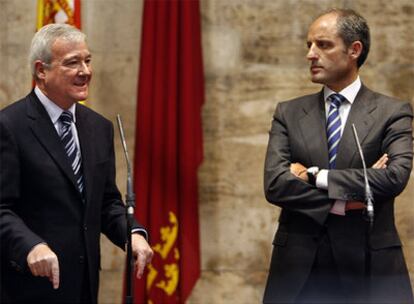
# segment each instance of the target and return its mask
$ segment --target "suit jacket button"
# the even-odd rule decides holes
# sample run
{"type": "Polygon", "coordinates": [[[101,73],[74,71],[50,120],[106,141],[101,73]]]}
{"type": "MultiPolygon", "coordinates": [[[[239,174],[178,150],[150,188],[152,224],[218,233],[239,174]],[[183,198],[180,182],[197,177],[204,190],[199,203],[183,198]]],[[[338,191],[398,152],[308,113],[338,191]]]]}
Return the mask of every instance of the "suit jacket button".
{"type": "Polygon", "coordinates": [[[85,259],[83,255],[82,255],[80,256],[79,257],[79,263],[82,264],[84,263],[85,259]]]}
{"type": "Polygon", "coordinates": [[[87,231],[88,229],[88,227],[86,225],[83,227],[84,231],[87,231]]]}

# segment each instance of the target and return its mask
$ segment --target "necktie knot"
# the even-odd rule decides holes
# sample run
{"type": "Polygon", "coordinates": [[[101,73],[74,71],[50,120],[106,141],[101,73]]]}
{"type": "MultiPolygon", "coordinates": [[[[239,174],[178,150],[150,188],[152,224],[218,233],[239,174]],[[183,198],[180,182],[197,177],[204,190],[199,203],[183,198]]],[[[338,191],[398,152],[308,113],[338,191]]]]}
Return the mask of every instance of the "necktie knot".
{"type": "Polygon", "coordinates": [[[331,100],[331,104],[337,108],[341,107],[340,106],[346,99],[343,95],[339,94],[333,94],[329,96],[330,100],[331,100]]]}
{"type": "Polygon", "coordinates": [[[60,117],[59,118],[62,123],[62,124],[66,125],[70,125],[72,123],[73,119],[73,114],[69,111],[63,111],[60,117]]]}

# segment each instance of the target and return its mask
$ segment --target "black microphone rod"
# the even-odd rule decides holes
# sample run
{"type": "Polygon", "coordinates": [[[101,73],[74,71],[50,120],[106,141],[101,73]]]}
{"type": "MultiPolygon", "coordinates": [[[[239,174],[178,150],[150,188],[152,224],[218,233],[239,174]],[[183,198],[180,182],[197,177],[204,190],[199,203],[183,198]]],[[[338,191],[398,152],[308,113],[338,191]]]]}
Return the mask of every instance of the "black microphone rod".
{"type": "MultiPolygon", "coordinates": [[[[119,114],[117,114],[117,121],[119,129],[121,141],[123,148],[125,156],[127,167],[127,184],[126,188],[127,192],[126,196],[127,198],[127,203],[131,203],[130,199],[134,198],[133,186],[132,177],[132,171],[129,157],[127,147],[123,126],[121,118],[119,114]]],[[[129,209],[130,207],[135,208],[134,203],[133,205],[129,205],[127,204],[128,208],[129,209]]],[[[129,215],[132,211],[132,215],[134,211],[132,208],[132,210],[128,210],[129,215]]]]}
{"type": "Polygon", "coordinates": [[[129,304],[134,303],[133,294],[133,276],[134,262],[132,254],[132,225],[134,216],[135,200],[135,195],[133,191],[132,172],[129,158],[127,148],[124,132],[120,115],[117,113],[117,121],[120,133],[121,140],[124,151],[125,156],[127,165],[127,182],[126,205],[126,217],[127,225],[126,229],[127,241],[127,245],[126,252],[127,250],[126,283],[125,299],[124,303],[129,304]]]}
{"type": "Polygon", "coordinates": [[[356,128],[354,124],[352,124],[353,133],[362,162],[365,187],[365,197],[367,205],[367,212],[369,224],[371,229],[372,229],[374,220],[374,212],[373,197],[371,189],[369,184],[366,165],[363,153],[362,147],[361,147],[359,139],[356,128]]]}

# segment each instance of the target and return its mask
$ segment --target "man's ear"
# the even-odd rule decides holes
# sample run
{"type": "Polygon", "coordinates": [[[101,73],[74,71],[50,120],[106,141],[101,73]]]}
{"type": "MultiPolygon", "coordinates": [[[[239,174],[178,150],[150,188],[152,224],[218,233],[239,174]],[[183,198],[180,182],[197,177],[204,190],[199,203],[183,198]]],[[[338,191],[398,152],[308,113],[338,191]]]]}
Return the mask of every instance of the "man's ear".
{"type": "Polygon", "coordinates": [[[355,62],[360,56],[362,52],[363,48],[363,45],[361,41],[354,41],[350,46],[348,49],[349,54],[353,60],[354,58],[355,62]]]}
{"type": "Polygon", "coordinates": [[[45,65],[42,61],[38,60],[36,60],[34,64],[34,71],[37,79],[44,79],[45,77],[45,65]]]}

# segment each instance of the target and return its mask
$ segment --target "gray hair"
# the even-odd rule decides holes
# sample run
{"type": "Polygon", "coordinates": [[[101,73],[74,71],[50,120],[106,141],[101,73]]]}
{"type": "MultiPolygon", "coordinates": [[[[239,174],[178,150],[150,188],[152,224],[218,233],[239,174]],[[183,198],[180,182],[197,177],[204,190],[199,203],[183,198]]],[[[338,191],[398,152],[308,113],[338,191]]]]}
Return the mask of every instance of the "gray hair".
{"type": "Polygon", "coordinates": [[[366,60],[370,49],[370,31],[366,20],[359,14],[355,11],[351,9],[342,9],[334,8],[325,12],[323,15],[331,13],[335,13],[338,17],[337,22],[337,26],[338,34],[344,42],[346,47],[349,47],[352,43],[356,41],[360,41],[363,46],[361,54],[357,60],[357,64],[358,68],[361,67],[366,60]]]}
{"type": "Polygon", "coordinates": [[[50,64],[52,60],[52,46],[55,41],[59,38],[64,39],[68,41],[79,42],[84,42],[86,39],[86,35],[76,28],[70,25],[66,24],[61,24],[57,23],[55,24],[49,24],[42,27],[34,36],[32,40],[29,55],[29,63],[32,75],[36,80],[37,78],[35,71],[35,62],[39,60],[47,64],[50,64]]]}

